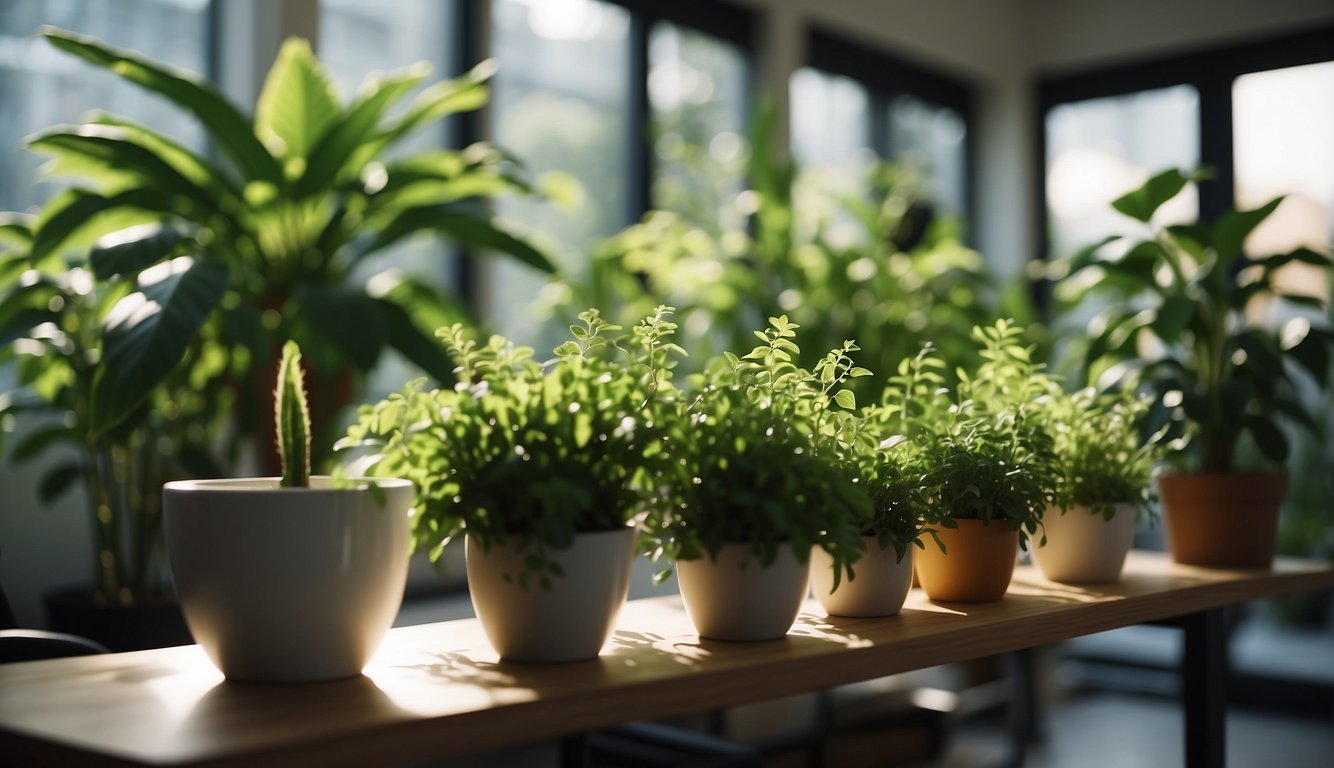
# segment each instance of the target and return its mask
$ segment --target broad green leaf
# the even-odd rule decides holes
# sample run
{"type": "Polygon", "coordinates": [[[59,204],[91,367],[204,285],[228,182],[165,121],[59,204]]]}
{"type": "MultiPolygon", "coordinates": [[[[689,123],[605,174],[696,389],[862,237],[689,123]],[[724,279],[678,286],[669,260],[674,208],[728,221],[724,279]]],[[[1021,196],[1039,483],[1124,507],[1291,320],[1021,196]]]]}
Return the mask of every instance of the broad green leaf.
{"type": "Polygon", "coordinates": [[[140,290],[119,301],[108,314],[103,325],[103,354],[93,383],[92,429],[100,434],[113,427],[126,417],[179,363],[197,332],[220,301],[228,286],[229,274],[224,266],[211,262],[180,257],[140,275],[140,290]]]}
{"type": "Polygon", "coordinates": [[[407,208],[375,235],[361,251],[362,256],[379,250],[415,232],[431,231],[444,235],[463,245],[506,253],[543,272],[554,273],[555,267],[547,257],[530,244],[500,229],[492,222],[441,207],[407,208]]]}
{"type": "Polygon", "coordinates": [[[182,239],[180,235],[173,227],[152,223],[109,234],[100,239],[89,254],[89,262],[95,276],[103,281],[119,275],[134,276],[144,269],[171,256],[182,239]]]}
{"type": "Polygon", "coordinates": [[[387,340],[386,327],[383,306],[358,286],[327,286],[308,285],[299,287],[295,294],[301,315],[316,332],[324,336],[345,358],[362,371],[370,370],[376,363],[387,340]]]}
{"type": "Polygon", "coordinates": [[[1243,422],[1244,428],[1249,431],[1261,451],[1267,459],[1276,462],[1283,462],[1287,460],[1289,449],[1289,445],[1287,439],[1270,418],[1257,415],[1248,415],[1243,422]]]}
{"type": "Polygon", "coordinates": [[[14,213],[0,213],[0,246],[5,246],[16,249],[26,249],[30,247],[33,239],[33,226],[35,219],[30,215],[14,213]]]}
{"type": "Polygon", "coordinates": [[[53,468],[42,476],[37,492],[39,502],[43,505],[50,504],[77,486],[84,476],[84,467],[79,461],[68,461],[53,468]]]}
{"type": "Polygon", "coordinates": [[[308,41],[300,38],[289,38],[284,42],[268,74],[258,100],[255,118],[255,132],[275,157],[305,159],[323,135],[341,116],[341,105],[334,84],[324,67],[312,52],[308,41]]]}
{"type": "Polygon", "coordinates": [[[109,196],[104,196],[82,190],[72,189],[59,194],[42,209],[32,246],[31,257],[34,266],[40,265],[48,256],[61,255],[65,251],[90,247],[97,240],[109,233],[160,219],[162,214],[175,213],[170,201],[148,190],[131,189],[109,196]]]}
{"type": "Polygon", "coordinates": [[[1170,169],[1150,178],[1144,185],[1114,200],[1112,204],[1117,211],[1143,222],[1148,223],[1159,208],[1165,203],[1177,195],[1186,185],[1188,178],[1177,169],[1170,169]]]}
{"type": "Polygon", "coordinates": [[[1245,240],[1250,233],[1276,209],[1284,198],[1278,197],[1258,209],[1244,211],[1228,210],[1223,213],[1214,227],[1213,243],[1220,262],[1227,264],[1240,254],[1245,240]]]}
{"type": "Polygon", "coordinates": [[[1161,340],[1170,345],[1178,341],[1182,333],[1188,326],[1197,308],[1196,303],[1186,296],[1174,294],[1165,298],[1157,310],[1156,315],[1151,325],[1153,331],[1161,340]]]}
{"type": "Polygon", "coordinates": [[[418,95],[404,113],[357,148],[350,159],[354,166],[362,165],[422,126],[451,114],[478,109],[486,103],[489,96],[488,90],[484,83],[495,73],[496,65],[491,59],[480,63],[464,76],[432,85],[418,95]]]}
{"type": "Polygon", "coordinates": [[[51,27],[43,27],[40,31],[54,46],[114,73],[124,79],[162,96],[194,116],[206,130],[212,143],[236,163],[248,179],[260,180],[276,185],[283,184],[282,169],[255,136],[249,120],[214,87],[194,74],[171,71],[137,54],[113,48],[95,39],[51,27]]]}
{"type": "Polygon", "coordinates": [[[221,200],[226,196],[241,197],[241,191],[230,174],[202,155],[188,148],[170,137],[128,120],[105,113],[95,113],[88,118],[86,122],[117,127],[125,132],[126,138],[156,154],[194,184],[209,191],[216,199],[221,200]]]}

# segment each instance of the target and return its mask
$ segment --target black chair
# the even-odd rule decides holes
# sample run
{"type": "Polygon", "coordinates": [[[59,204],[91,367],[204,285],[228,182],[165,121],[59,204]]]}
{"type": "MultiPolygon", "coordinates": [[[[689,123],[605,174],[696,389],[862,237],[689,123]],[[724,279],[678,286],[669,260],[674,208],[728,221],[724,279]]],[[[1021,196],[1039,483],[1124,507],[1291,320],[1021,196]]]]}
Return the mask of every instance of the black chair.
{"type": "Polygon", "coordinates": [[[76,635],[19,628],[16,617],[8,600],[2,585],[0,585],[0,664],[7,663],[103,653],[109,652],[107,648],[93,641],[76,635]]]}

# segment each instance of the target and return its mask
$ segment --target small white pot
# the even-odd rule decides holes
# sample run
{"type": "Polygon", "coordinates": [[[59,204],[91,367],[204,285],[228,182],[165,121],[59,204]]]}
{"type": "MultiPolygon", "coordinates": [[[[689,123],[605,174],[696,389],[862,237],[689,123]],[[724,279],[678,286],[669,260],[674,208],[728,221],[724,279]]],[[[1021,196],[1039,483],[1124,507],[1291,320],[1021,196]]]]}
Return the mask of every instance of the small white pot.
{"type": "Polygon", "coordinates": [[[794,623],[807,593],[809,581],[809,566],[798,559],[789,546],[780,544],[775,561],[763,567],[747,543],[727,543],[712,560],[707,556],[698,559],[678,561],[675,566],[685,610],[701,637],[715,640],[754,641],[782,638],[794,623]]]}
{"type": "Polygon", "coordinates": [[[830,615],[854,617],[880,617],[896,615],[901,609],[911,588],[912,582],[914,546],[909,545],[901,562],[893,545],[882,549],[876,536],[864,536],[864,552],[852,566],[855,578],[849,580],[845,574],[840,578],[838,588],[834,588],[834,566],[832,557],[820,547],[813,547],[811,557],[811,586],[816,598],[830,615]]]}
{"type": "Polygon", "coordinates": [[[1047,545],[1033,548],[1033,558],[1048,580],[1070,583],[1094,583],[1116,581],[1119,577],[1127,555],[1131,547],[1135,528],[1135,509],[1130,503],[1115,504],[1115,515],[1109,520],[1081,505],[1074,506],[1063,514],[1053,506],[1044,513],[1043,524],[1047,540],[1047,545]]]}
{"type": "Polygon", "coordinates": [[[562,662],[596,658],[611,633],[614,621],[627,596],[633,553],[634,529],[628,526],[619,530],[577,534],[571,548],[547,552],[549,558],[561,567],[564,575],[550,575],[550,589],[545,589],[534,573],[523,587],[519,582],[529,551],[519,551],[511,541],[482,548],[471,535],[466,538],[466,568],[471,600],[487,637],[502,659],[517,661],[562,662]]]}
{"type": "Polygon", "coordinates": [[[327,477],[312,477],[310,488],[280,488],[277,477],[169,482],[164,487],[164,534],[175,587],[192,635],[228,679],[262,682],[297,682],[342,678],[358,674],[377,648],[401,605],[409,553],[409,512],[415,495],[411,482],[397,479],[362,480],[376,483],[382,496],[364,485],[355,489],[333,489],[327,477]]]}

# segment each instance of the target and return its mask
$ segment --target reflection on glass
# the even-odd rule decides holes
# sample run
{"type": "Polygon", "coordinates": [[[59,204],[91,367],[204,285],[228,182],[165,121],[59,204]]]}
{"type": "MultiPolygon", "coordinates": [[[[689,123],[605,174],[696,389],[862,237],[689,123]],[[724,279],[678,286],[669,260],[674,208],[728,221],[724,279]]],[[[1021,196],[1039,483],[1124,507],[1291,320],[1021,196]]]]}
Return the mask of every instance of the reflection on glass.
{"type": "Polygon", "coordinates": [[[964,214],[966,206],[965,165],[965,125],[961,116],[951,109],[936,106],[909,95],[897,95],[888,104],[888,145],[892,161],[917,169],[924,179],[924,197],[934,202],[943,215],[958,218],[964,214]]]}
{"type": "MultiPolygon", "coordinates": [[[[505,201],[499,213],[540,241],[565,270],[581,270],[595,241],[628,224],[626,160],[632,138],[629,128],[629,13],[622,8],[595,0],[495,0],[491,3],[492,49],[501,66],[492,91],[491,129],[497,143],[521,157],[532,177],[558,170],[577,181],[582,192],[567,195],[565,208],[540,200],[505,201]]],[[[522,339],[532,339],[538,322],[531,307],[547,278],[521,266],[498,261],[490,263],[483,296],[489,319],[498,331],[522,339]]]]}
{"type": "Polygon", "coordinates": [[[24,136],[55,124],[74,122],[93,108],[126,116],[151,126],[191,147],[202,147],[205,139],[194,121],[180,119],[180,114],[170,104],[109,74],[84,65],[34,36],[36,28],[47,23],[101,39],[200,74],[207,68],[207,0],[120,0],[116,2],[25,0],[3,0],[0,7],[0,119],[0,211],[25,210],[46,200],[59,187],[54,182],[33,183],[42,158],[19,149],[24,136]]]}
{"type": "MultiPolygon", "coordinates": [[[[1169,167],[1193,168],[1200,162],[1198,92],[1191,86],[1184,85],[1117,96],[1063,104],[1050,110],[1046,117],[1047,152],[1046,184],[1052,256],[1062,256],[1114,232],[1126,231],[1128,219],[1110,208],[1111,201],[1143,183],[1151,174],[1169,167]]],[[[1163,221],[1193,220],[1198,214],[1198,201],[1192,192],[1179,196],[1158,211],[1163,221]]]]}
{"type": "Polygon", "coordinates": [[[648,88],[652,113],[654,170],[651,207],[678,213],[700,226],[730,229],[743,225],[743,218],[733,203],[742,188],[744,170],[749,151],[744,135],[747,107],[746,70],[744,54],[733,45],[692,30],[665,23],[655,25],[650,35],[648,88]]]}

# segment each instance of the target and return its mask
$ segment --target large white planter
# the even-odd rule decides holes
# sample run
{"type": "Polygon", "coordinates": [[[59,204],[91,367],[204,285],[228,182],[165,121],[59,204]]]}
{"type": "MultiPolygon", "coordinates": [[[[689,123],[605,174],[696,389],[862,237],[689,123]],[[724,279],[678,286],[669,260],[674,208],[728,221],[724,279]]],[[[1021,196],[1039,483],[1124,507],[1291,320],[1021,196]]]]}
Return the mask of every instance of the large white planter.
{"type": "Polygon", "coordinates": [[[279,488],[277,478],[180,481],[164,485],[164,528],[167,552],[177,593],[192,635],[229,680],[291,682],[333,679],[357,675],[372,656],[400,608],[409,556],[409,513],[415,492],[408,480],[372,480],[382,493],[374,493],[366,484],[357,489],[333,489],[328,477],[313,477],[311,488],[279,488]]]}
{"type": "Polygon", "coordinates": [[[811,586],[815,596],[830,615],[857,617],[880,617],[896,615],[901,609],[912,586],[914,546],[909,546],[900,562],[893,546],[882,549],[876,536],[866,536],[864,552],[852,566],[855,578],[849,580],[845,573],[839,581],[838,588],[834,588],[834,566],[832,557],[820,547],[813,547],[811,557],[811,586]]]}
{"type": "Polygon", "coordinates": [[[745,542],[724,544],[714,560],[706,556],[698,559],[677,561],[676,568],[680,590],[687,614],[701,637],[718,640],[747,641],[769,640],[783,637],[794,623],[806,596],[809,584],[809,566],[798,559],[789,546],[780,546],[774,562],[763,567],[745,542]]]}
{"type": "Polygon", "coordinates": [[[550,588],[545,590],[534,575],[521,587],[519,579],[529,552],[519,551],[512,542],[482,548],[471,535],[466,538],[466,568],[472,604],[489,640],[502,659],[517,661],[562,662],[596,658],[611,633],[615,619],[627,596],[633,553],[634,529],[628,526],[620,530],[578,534],[569,549],[548,552],[548,556],[561,567],[563,574],[550,576],[550,588]]]}
{"type": "Polygon", "coordinates": [[[1045,576],[1052,581],[1071,583],[1096,583],[1118,580],[1133,539],[1135,526],[1135,510],[1132,504],[1116,504],[1114,516],[1108,521],[1100,514],[1092,514],[1087,507],[1077,505],[1063,514],[1056,508],[1048,508],[1043,517],[1047,544],[1033,549],[1034,560],[1045,576]]]}

